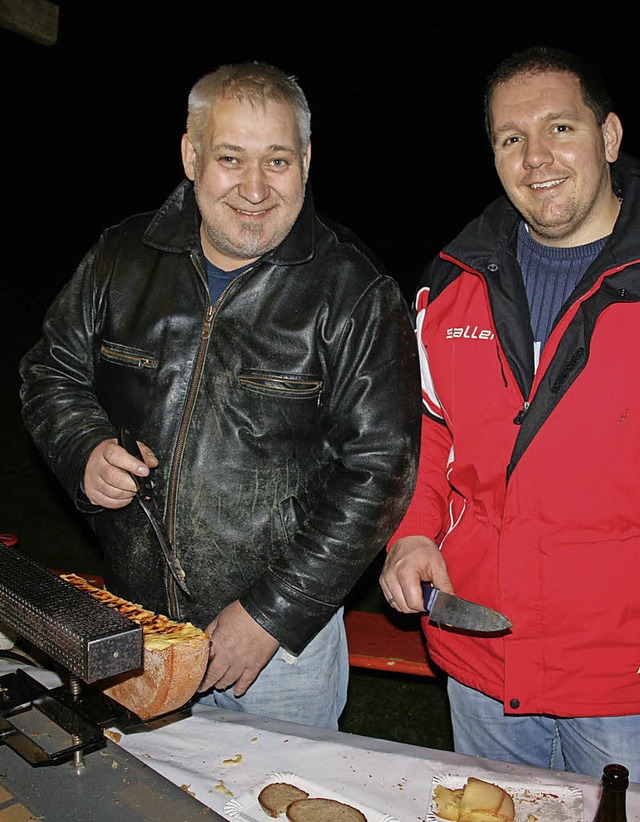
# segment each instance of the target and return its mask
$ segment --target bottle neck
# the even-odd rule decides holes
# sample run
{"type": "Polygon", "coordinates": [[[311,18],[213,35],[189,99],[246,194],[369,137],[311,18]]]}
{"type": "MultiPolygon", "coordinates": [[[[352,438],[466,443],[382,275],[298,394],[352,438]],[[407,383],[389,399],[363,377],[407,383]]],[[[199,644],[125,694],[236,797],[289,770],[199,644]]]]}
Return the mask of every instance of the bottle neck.
{"type": "Polygon", "coordinates": [[[624,766],[616,764],[609,764],[603,768],[602,785],[602,791],[598,807],[593,822],[627,822],[626,807],[626,792],[629,784],[628,771],[624,766]]]}

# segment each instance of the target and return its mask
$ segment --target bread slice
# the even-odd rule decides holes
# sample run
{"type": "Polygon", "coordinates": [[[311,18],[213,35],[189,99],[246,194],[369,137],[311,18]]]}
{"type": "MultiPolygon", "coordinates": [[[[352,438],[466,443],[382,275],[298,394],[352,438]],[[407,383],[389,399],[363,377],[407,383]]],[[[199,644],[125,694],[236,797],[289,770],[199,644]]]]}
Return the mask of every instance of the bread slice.
{"type": "Polygon", "coordinates": [[[143,634],[143,669],[108,678],[97,683],[104,693],[134,713],[145,721],[176,710],[186,704],[195,693],[205,673],[209,657],[209,635],[189,623],[178,623],[161,614],[157,614],[129,601],[116,596],[105,590],[94,587],[84,579],[74,574],[61,574],[62,578],[142,626],[143,634]]]}
{"type": "Polygon", "coordinates": [[[291,784],[283,782],[275,782],[269,784],[262,789],[258,796],[259,804],[266,814],[274,818],[285,812],[289,805],[294,801],[307,798],[309,793],[291,784]]]}
{"type": "Polygon", "coordinates": [[[365,815],[350,805],[328,798],[307,798],[292,802],[286,809],[286,818],[291,822],[367,822],[365,815]]]}

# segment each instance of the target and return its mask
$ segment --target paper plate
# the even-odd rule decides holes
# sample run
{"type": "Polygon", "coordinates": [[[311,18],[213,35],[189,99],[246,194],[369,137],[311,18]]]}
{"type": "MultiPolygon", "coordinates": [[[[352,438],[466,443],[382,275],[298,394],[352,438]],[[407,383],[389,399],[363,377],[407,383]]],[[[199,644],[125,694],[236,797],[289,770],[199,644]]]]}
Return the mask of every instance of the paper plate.
{"type": "Polygon", "coordinates": [[[270,818],[261,807],[258,801],[258,795],[265,786],[272,782],[286,782],[308,792],[310,798],[319,797],[334,799],[357,808],[364,814],[368,822],[401,822],[396,817],[384,814],[338,793],[326,786],[313,782],[293,773],[287,772],[275,772],[269,774],[259,783],[238,797],[227,801],[222,812],[232,819],[245,820],[255,820],[255,822],[266,822],[270,818]]]}
{"type": "MultiPolygon", "coordinates": [[[[484,776],[480,774],[476,777],[498,785],[509,793],[514,800],[515,822],[529,822],[529,816],[534,816],[537,822],[583,822],[583,806],[581,789],[574,786],[541,784],[533,782],[515,782],[510,779],[498,780],[493,776],[484,776]]],[[[432,795],[436,786],[440,785],[454,790],[464,787],[467,777],[450,774],[440,774],[433,777],[427,812],[426,822],[443,822],[443,818],[436,814],[436,805],[432,795]]]]}

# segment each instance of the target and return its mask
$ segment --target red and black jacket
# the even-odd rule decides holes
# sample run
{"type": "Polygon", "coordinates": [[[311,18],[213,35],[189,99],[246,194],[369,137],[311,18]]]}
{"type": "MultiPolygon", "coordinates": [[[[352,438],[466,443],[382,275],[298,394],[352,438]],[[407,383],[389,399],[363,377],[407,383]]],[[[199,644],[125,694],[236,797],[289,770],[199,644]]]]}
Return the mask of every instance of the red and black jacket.
{"type": "Polygon", "coordinates": [[[439,542],[457,595],[501,610],[514,624],[506,636],[486,637],[465,635],[424,623],[433,661],[458,680],[502,701],[507,713],[547,713],[561,716],[640,715],[640,163],[623,157],[613,167],[625,198],[612,236],[562,308],[534,372],[533,341],[526,294],[516,258],[517,213],[505,197],[496,200],[453,241],[426,270],[415,300],[424,410],[420,469],[414,497],[395,537],[423,533],[439,542]]]}

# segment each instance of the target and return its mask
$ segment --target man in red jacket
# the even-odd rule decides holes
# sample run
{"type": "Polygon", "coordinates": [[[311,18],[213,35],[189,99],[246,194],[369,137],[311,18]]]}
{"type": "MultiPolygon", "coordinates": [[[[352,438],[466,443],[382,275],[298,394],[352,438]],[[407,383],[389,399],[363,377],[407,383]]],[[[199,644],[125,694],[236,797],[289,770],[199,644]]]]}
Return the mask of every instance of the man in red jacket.
{"type": "Polygon", "coordinates": [[[425,271],[414,305],[422,374],[423,418],[421,461],[414,498],[390,545],[380,584],[389,603],[405,614],[424,611],[420,581],[504,612],[514,625],[509,631],[488,635],[444,629],[423,619],[431,658],[447,673],[455,751],[549,768],[599,775],[610,761],[625,763],[633,780],[640,781],[640,370],[636,363],[640,345],[640,163],[620,152],[622,126],[600,77],[577,56],[558,49],[537,47],[509,56],[489,78],[485,96],[486,126],[504,193],[447,245],[425,271]]]}

